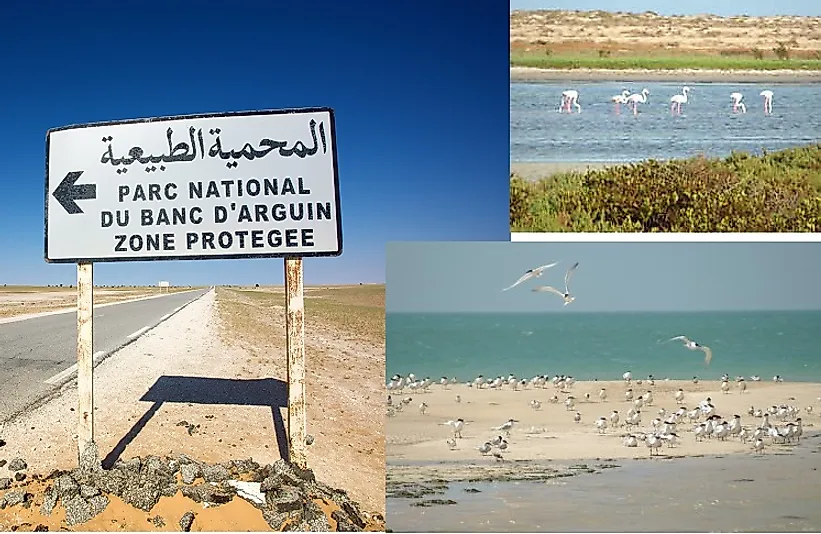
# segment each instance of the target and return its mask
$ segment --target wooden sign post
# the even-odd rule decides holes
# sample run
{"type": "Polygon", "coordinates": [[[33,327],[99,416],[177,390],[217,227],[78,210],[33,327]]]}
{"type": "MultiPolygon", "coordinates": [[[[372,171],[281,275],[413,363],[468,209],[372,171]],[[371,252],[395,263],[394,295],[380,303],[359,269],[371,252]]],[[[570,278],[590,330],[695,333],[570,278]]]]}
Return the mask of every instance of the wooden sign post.
{"type": "Polygon", "coordinates": [[[290,461],[303,468],[307,466],[306,451],[306,437],[307,417],[305,403],[305,341],[304,316],[303,258],[285,258],[285,300],[288,400],[288,415],[287,419],[290,461]]]}
{"type": "MultiPolygon", "coordinates": [[[[94,441],[93,368],[93,263],[116,262],[209,259],[283,258],[285,263],[289,454],[292,462],[306,467],[306,450],[311,438],[306,434],[305,339],[303,284],[303,258],[334,257],[342,254],[342,230],[334,113],[329,107],[169,116],[74,125],[50,129],[46,135],[45,218],[45,261],[77,264],[78,281],[77,326],[77,377],[79,401],[78,447],[81,459],[94,441]]],[[[170,281],[159,281],[160,293],[170,293],[170,281]]]]}
{"type": "Polygon", "coordinates": [[[77,285],[78,293],[77,316],[77,370],[78,400],[78,460],[83,454],[87,445],[94,441],[93,423],[94,417],[93,388],[93,263],[77,263],[77,272],[78,276],[77,285]]]}

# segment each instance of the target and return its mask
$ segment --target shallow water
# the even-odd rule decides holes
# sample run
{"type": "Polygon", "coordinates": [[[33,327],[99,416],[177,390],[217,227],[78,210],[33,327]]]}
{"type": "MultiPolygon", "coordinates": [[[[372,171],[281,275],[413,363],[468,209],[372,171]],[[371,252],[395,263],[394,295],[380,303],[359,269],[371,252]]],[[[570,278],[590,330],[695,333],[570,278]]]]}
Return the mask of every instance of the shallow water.
{"type": "Polygon", "coordinates": [[[599,161],[635,161],[648,158],[662,159],[688,157],[702,153],[709,156],[727,156],[733,150],[760,153],[762,149],[775,150],[818,142],[821,138],[821,84],[781,84],[770,86],[754,83],[714,83],[688,84],[692,90],[680,116],[670,114],[670,97],[681,92],[682,84],[662,82],[596,82],[510,83],[510,161],[515,162],[599,161]],[[618,115],[609,99],[624,89],[639,93],[644,87],[650,91],[647,104],[639,104],[639,113],[636,117],[625,105],[618,115]],[[562,91],[571,88],[578,90],[582,113],[557,113],[562,91]],[[743,93],[747,114],[733,114],[730,94],[737,91],[743,93]],[[764,89],[774,90],[773,114],[765,117],[760,92],[764,89]]]}
{"type": "Polygon", "coordinates": [[[457,505],[440,505],[427,508],[410,506],[415,500],[389,498],[387,502],[387,527],[395,531],[438,532],[541,532],[551,531],[644,532],[815,532],[821,530],[821,435],[817,434],[806,439],[789,454],[742,455],[723,457],[628,461],[621,468],[605,470],[601,473],[553,480],[548,483],[508,482],[453,484],[445,495],[435,497],[457,501],[457,505]],[[466,488],[479,489],[480,493],[465,493],[466,488]]]}

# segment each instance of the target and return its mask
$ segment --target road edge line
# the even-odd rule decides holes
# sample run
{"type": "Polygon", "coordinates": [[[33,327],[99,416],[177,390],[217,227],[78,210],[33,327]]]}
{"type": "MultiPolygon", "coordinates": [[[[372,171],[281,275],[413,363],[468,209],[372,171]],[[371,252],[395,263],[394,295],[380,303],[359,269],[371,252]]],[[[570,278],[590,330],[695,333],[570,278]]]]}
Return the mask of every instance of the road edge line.
{"type": "MultiPolygon", "coordinates": [[[[44,381],[53,387],[40,397],[32,401],[4,420],[0,418],[0,423],[8,423],[13,421],[21,415],[27,412],[35,410],[45,404],[57,397],[76,380],[77,366],[75,362],[71,367],[44,381]],[[56,378],[61,375],[65,375],[58,380],[56,378]],[[48,380],[53,380],[53,382],[48,382],[48,380]]],[[[146,329],[141,336],[133,338],[126,338],[126,341],[112,350],[95,352],[93,356],[93,367],[97,367],[101,363],[135,341],[167,320],[162,319],[146,329]]],[[[169,319],[186,307],[202,298],[214,290],[215,293],[215,288],[211,288],[198,297],[190,301],[168,315],[169,319]]]]}
{"type": "MultiPolygon", "coordinates": [[[[0,318],[0,325],[23,321],[43,317],[68,313],[76,313],[76,306],[71,308],[66,308],[44,312],[39,312],[32,314],[27,314],[3,318],[0,318]]],[[[164,297],[175,294],[182,294],[196,291],[200,291],[203,289],[193,289],[191,290],[181,291],[173,293],[169,293],[157,295],[153,295],[126,300],[93,305],[94,310],[110,306],[164,297]]]]}

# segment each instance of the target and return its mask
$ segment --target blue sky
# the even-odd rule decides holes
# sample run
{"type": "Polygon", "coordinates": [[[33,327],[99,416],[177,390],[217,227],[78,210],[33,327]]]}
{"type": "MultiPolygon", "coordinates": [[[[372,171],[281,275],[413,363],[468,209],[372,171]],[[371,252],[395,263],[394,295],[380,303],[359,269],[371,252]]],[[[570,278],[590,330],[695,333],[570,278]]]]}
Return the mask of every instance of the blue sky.
{"type": "MultiPolygon", "coordinates": [[[[53,127],[97,121],[210,112],[320,106],[334,107],[336,118],[344,250],[339,258],[305,259],[306,283],[384,282],[384,247],[387,240],[509,239],[508,224],[508,21],[504,3],[426,0],[413,2],[337,2],[228,4],[200,2],[83,3],[79,2],[4,2],[0,8],[0,62],[3,66],[3,83],[0,87],[0,142],[4,156],[0,177],[4,209],[0,210],[0,284],[75,283],[75,266],[46,264],[43,258],[43,203],[46,130],[53,127]]],[[[97,284],[143,284],[165,279],[178,284],[282,283],[282,259],[140,262],[95,266],[97,284]]]]}
{"type": "Polygon", "coordinates": [[[420,243],[389,243],[387,258],[387,311],[439,312],[444,311],[511,312],[559,311],[563,313],[613,311],[659,311],[821,309],[821,286],[818,282],[818,267],[821,263],[821,243],[525,243],[500,242],[420,243]],[[577,299],[563,309],[561,297],[550,293],[535,293],[531,289],[540,284],[563,289],[566,269],[575,262],[580,262],[570,281],[570,291],[577,299]],[[501,291],[515,282],[526,270],[557,261],[562,262],[537,277],[506,291],[501,291]]]}
{"type": "Polygon", "coordinates": [[[633,12],[653,11],[662,15],[714,14],[724,16],[741,15],[756,16],[789,15],[821,16],[821,3],[816,0],[782,0],[775,2],[768,0],[753,0],[722,2],[711,0],[689,0],[685,2],[671,2],[664,0],[629,0],[615,4],[611,0],[510,0],[510,10],[558,9],[569,10],[599,10],[633,12]]]}

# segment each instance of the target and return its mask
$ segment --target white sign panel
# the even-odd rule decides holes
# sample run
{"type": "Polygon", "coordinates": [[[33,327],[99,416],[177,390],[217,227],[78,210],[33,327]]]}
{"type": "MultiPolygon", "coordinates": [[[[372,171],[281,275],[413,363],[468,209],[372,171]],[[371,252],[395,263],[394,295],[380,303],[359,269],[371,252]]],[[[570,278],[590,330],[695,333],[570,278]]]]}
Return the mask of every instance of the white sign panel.
{"type": "Polygon", "coordinates": [[[170,283],[167,281],[159,281],[158,286],[159,287],[170,287],[170,283]]]}
{"type": "Polygon", "coordinates": [[[149,260],[335,256],[342,253],[342,240],[334,115],[328,107],[156,118],[81,125],[49,130],[47,135],[45,257],[48,262],[103,262],[149,260]]]}

